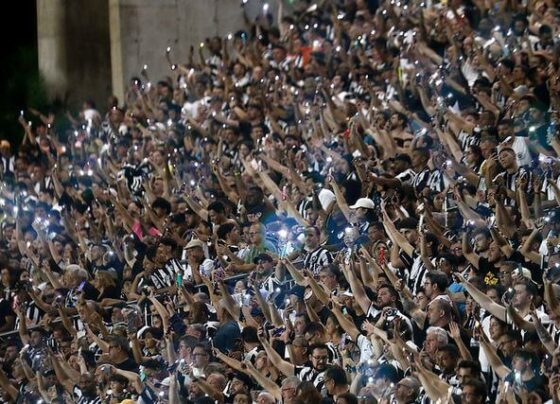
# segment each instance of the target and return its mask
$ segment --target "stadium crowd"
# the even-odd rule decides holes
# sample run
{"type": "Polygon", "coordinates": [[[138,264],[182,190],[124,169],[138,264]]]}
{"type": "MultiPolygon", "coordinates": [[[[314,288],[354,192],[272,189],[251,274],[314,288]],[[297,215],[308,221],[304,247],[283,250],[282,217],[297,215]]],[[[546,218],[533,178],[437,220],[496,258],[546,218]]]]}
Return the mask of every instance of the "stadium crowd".
{"type": "Polygon", "coordinates": [[[266,4],[249,29],[203,41],[186,62],[173,60],[173,49],[166,48],[170,76],[151,83],[147,67],[130,81],[125,99],[110,98],[105,111],[86,101],[78,115],[22,110],[19,119],[25,135],[19,146],[1,140],[0,239],[0,380],[1,402],[30,403],[337,403],[560,403],[560,188],[559,77],[560,7],[556,0],[379,0],[294,1],[294,11],[287,14],[281,2],[266,4]]]}

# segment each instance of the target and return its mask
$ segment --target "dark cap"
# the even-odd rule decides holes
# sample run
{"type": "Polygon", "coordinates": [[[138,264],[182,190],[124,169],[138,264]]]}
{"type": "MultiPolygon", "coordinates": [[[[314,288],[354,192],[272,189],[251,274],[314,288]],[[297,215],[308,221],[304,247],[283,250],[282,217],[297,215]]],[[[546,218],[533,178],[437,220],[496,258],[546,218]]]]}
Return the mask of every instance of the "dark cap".
{"type": "Polygon", "coordinates": [[[402,153],[398,153],[394,158],[394,160],[399,160],[405,162],[407,162],[410,166],[412,163],[411,158],[409,155],[402,153]]]}
{"type": "Polygon", "coordinates": [[[260,261],[273,262],[273,258],[268,254],[264,253],[261,253],[254,258],[253,261],[254,264],[258,264],[260,261]]]}
{"type": "Polygon", "coordinates": [[[400,220],[397,224],[397,228],[398,230],[402,230],[404,229],[409,230],[416,229],[418,222],[416,219],[410,217],[400,220]]]}

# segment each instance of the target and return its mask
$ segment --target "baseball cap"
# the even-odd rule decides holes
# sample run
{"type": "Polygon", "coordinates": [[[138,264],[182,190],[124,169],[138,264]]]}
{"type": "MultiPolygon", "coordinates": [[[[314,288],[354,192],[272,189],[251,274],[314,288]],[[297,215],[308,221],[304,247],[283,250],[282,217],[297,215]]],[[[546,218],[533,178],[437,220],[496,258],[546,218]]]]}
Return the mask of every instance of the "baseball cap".
{"type": "Polygon", "coordinates": [[[400,230],[406,229],[408,230],[412,229],[416,229],[418,223],[416,219],[410,217],[402,219],[398,222],[397,227],[400,230]]]}
{"type": "Polygon", "coordinates": [[[258,255],[253,259],[253,263],[257,264],[258,262],[263,261],[269,262],[273,262],[273,261],[272,257],[268,254],[264,253],[262,253],[258,255]]]}
{"type": "Polygon", "coordinates": [[[192,240],[188,242],[184,249],[189,249],[197,247],[202,248],[203,248],[204,244],[201,240],[197,239],[192,239],[192,240]]]}
{"type": "Polygon", "coordinates": [[[359,198],[354,205],[350,206],[351,209],[363,208],[368,209],[372,209],[376,208],[374,203],[371,199],[367,198],[359,198]]]}

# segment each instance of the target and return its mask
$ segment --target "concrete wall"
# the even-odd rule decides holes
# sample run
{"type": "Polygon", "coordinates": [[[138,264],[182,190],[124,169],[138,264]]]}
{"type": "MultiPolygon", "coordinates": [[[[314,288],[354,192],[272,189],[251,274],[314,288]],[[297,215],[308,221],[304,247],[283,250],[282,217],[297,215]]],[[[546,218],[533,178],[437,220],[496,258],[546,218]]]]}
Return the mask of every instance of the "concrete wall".
{"type": "MultiPolygon", "coordinates": [[[[196,58],[199,43],[208,37],[219,35],[224,37],[229,33],[245,28],[241,0],[37,0],[39,59],[39,68],[45,80],[51,98],[69,99],[71,105],[76,106],[85,98],[92,97],[100,108],[105,108],[107,97],[111,94],[117,95],[122,103],[125,88],[131,77],[139,75],[144,64],[148,65],[148,73],[152,83],[170,74],[164,53],[168,45],[172,47],[171,57],[174,63],[186,63],[191,44],[195,49],[196,58]]],[[[246,7],[248,16],[252,19],[259,13],[266,0],[248,0],[246,7]]],[[[277,0],[268,0],[271,13],[277,9],[277,0]]]]}
{"type": "MultiPolygon", "coordinates": [[[[144,64],[148,65],[148,74],[151,81],[156,81],[170,74],[164,52],[169,45],[172,49],[171,56],[173,63],[186,63],[190,47],[194,45],[196,58],[199,43],[208,37],[218,35],[225,36],[229,33],[244,28],[243,11],[240,6],[241,0],[110,0],[111,38],[112,65],[114,92],[122,99],[123,90],[132,76],[139,75],[144,64]]],[[[262,4],[261,0],[249,0],[250,14],[262,4]]]]}
{"type": "Polygon", "coordinates": [[[67,101],[73,107],[78,107],[85,98],[92,98],[98,105],[104,105],[111,92],[111,71],[109,39],[109,13],[107,1],[71,0],[37,0],[38,34],[39,69],[45,81],[49,97],[53,100],[58,99],[67,101]]]}

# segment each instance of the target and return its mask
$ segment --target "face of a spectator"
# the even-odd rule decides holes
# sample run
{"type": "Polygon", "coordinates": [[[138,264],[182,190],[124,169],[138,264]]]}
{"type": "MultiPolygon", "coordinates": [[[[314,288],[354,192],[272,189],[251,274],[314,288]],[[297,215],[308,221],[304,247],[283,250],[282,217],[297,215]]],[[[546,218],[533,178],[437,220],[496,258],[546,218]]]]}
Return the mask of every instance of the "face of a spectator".
{"type": "Polygon", "coordinates": [[[171,247],[165,244],[161,243],[160,243],[157,248],[156,253],[156,257],[159,262],[163,262],[167,260],[170,254],[171,247]]]}
{"type": "Polygon", "coordinates": [[[249,234],[250,244],[257,246],[261,244],[262,240],[261,228],[260,224],[255,224],[251,226],[250,225],[249,234]]]}
{"type": "Polygon", "coordinates": [[[474,387],[469,385],[470,386],[465,386],[462,391],[461,398],[461,403],[464,404],[483,404],[484,400],[482,396],[477,393],[474,387]]]}
{"type": "Polygon", "coordinates": [[[496,341],[500,338],[504,331],[504,327],[502,323],[494,317],[491,317],[490,322],[490,326],[489,330],[491,339],[495,341],[496,341]]]}
{"type": "Polygon", "coordinates": [[[486,252],[488,249],[490,244],[489,241],[490,241],[486,235],[482,233],[478,233],[474,238],[474,243],[475,251],[478,253],[486,252]]]}
{"type": "Polygon", "coordinates": [[[503,123],[498,125],[498,135],[500,139],[504,139],[508,137],[513,135],[513,127],[507,123],[503,123]]]}
{"type": "Polygon", "coordinates": [[[429,299],[431,299],[435,296],[437,292],[437,288],[436,287],[429,278],[426,278],[423,283],[424,291],[426,295],[429,299]]]}
{"type": "Polygon", "coordinates": [[[234,377],[230,385],[230,391],[232,395],[238,394],[241,393],[246,393],[247,391],[247,387],[244,382],[234,377]]]}
{"type": "Polygon", "coordinates": [[[444,351],[438,351],[436,358],[436,362],[440,368],[446,373],[450,373],[453,372],[457,363],[457,358],[453,356],[450,352],[444,351]]]}
{"type": "Polygon", "coordinates": [[[203,368],[207,366],[209,362],[209,358],[208,354],[203,348],[199,347],[195,347],[193,351],[194,366],[198,368],[203,368]]]}
{"type": "Polygon", "coordinates": [[[503,259],[503,255],[498,245],[494,242],[492,242],[489,247],[488,250],[488,261],[492,263],[499,261],[502,257],[503,259]]]}
{"type": "Polygon", "coordinates": [[[16,359],[18,355],[18,348],[15,346],[11,345],[7,347],[4,356],[4,362],[7,362],[12,361],[16,359]]]}
{"type": "Polygon", "coordinates": [[[319,244],[319,236],[315,230],[314,228],[309,228],[305,230],[305,245],[308,249],[312,250],[316,248],[319,244]]]}
{"type": "Polygon", "coordinates": [[[389,289],[385,287],[382,287],[378,289],[377,298],[377,304],[379,308],[388,307],[393,306],[395,302],[395,298],[391,293],[389,289]]]}
{"type": "Polygon", "coordinates": [[[471,368],[465,367],[458,367],[456,371],[456,377],[460,384],[462,384],[473,379],[476,376],[474,376],[471,368]]]}
{"type": "Polygon", "coordinates": [[[208,215],[211,222],[217,224],[222,223],[225,219],[224,213],[222,212],[218,212],[212,209],[210,210],[208,210],[208,215]]]}
{"type": "Polygon", "coordinates": [[[507,357],[512,355],[513,351],[517,348],[517,344],[516,340],[509,335],[508,334],[504,334],[499,338],[498,342],[498,346],[502,353],[507,357]]]}
{"type": "Polygon", "coordinates": [[[440,344],[437,337],[435,333],[429,333],[426,338],[425,343],[425,350],[428,354],[432,355],[436,353],[438,348],[440,344]]]}
{"type": "Polygon", "coordinates": [[[195,262],[199,262],[199,263],[203,261],[205,256],[204,253],[203,249],[199,247],[192,247],[194,248],[189,248],[187,251],[187,256],[189,260],[194,260],[195,262]]]}
{"type": "Polygon", "coordinates": [[[321,271],[319,275],[320,281],[323,284],[330,290],[334,289],[338,283],[335,275],[328,271],[321,271]]]}
{"type": "Polygon", "coordinates": [[[10,273],[8,268],[3,268],[0,272],[0,278],[3,285],[8,286],[9,286],[11,282],[11,278],[10,273]]]}
{"type": "Polygon", "coordinates": [[[510,287],[512,284],[513,278],[512,280],[512,275],[513,269],[508,265],[502,265],[499,269],[499,274],[498,274],[500,281],[501,284],[506,287],[510,287]]]}
{"type": "Polygon", "coordinates": [[[418,232],[414,229],[401,229],[400,231],[404,236],[410,244],[415,245],[417,245],[416,244],[418,240],[418,232]]]}
{"type": "Polygon", "coordinates": [[[326,349],[321,349],[317,348],[313,350],[313,352],[309,355],[309,359],[313,368],[316,370],[321,371],[325,370],[328,362],[328,350],[326,349]]]}
{"type": "Polygon", "coordinates": [[[239,393],[235,395],[233,402],[233,404],[250,404],[251,402],[248,395],[243,393],[239,393]]]}
{"type": "Polygon", "coordinates": [[[82,391],[86,394],[90,396],[94,395],[96,392],[96,387],[95,380],[91,375],[83,374],[79,377],[78,385],[82,391]]]}
{"type": "Polygon", "coordinates": [[[433,302],[428,305],[428,321],[430,325],[437,325],[444,320],[444,313],[440,306],[441,305],[437,302],[433,302]]]}
{"type": "Polygon", "coordinates": [[[527,287],[522,284],[517,284],[514,286],[515,292],[512,302],[513,306],[518,309],[523,308],[528,306],[532,300],[532,295],[527,291],[527,287]]]}
{"type": "Polygon", "coordinates": [[[498,158],[499,162],[505,170],[515,167],[515,157],[514,153],[510,150],[506,149],[507,150],[502,150],[499,154],[498,158]]]}
{"type": "Polygon", "coordinates": [[[283,403],[289,404],[293,402],[293,401],[296,397],[296,386],[293,386],[295,385],[289,383],[285,383],[281,388],[282,400],[283,403]]]}

